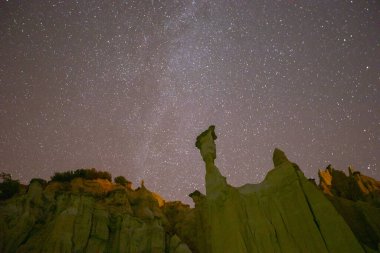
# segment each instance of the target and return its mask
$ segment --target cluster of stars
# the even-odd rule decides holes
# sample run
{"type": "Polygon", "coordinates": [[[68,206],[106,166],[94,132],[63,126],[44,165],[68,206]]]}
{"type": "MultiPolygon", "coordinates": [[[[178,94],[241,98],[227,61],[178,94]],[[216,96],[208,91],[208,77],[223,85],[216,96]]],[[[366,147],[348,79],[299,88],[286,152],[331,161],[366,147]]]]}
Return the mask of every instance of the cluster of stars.
{"type": "Polygon", "coordinates": [[[123,175],[137,186],[143,178],[146,186],[169,200],[176,199],[189,202],[188,194],[197,189],[204,191],[204,165],[194,144],[196,136],[212,124],[216,125],[217,143],[217,165],[230,183],[236,185],[261,181],[272,166],[271,155],[275,147],[283,149],[290,159],[299,164],[307,177],[316,177],[317,170],[330,164],[344,170],[350,165],[368,175],[379,179],[380,131],[380,7],[377,1],[207,1],[203,0],[183,1],[156,0],[152,1],[37,1],[3,1],[0,11],[0,171],[8,172],[26,184],[33,177],[49,178],[54,172],[89,167],[110,171],[113,176],[123,175]]]}

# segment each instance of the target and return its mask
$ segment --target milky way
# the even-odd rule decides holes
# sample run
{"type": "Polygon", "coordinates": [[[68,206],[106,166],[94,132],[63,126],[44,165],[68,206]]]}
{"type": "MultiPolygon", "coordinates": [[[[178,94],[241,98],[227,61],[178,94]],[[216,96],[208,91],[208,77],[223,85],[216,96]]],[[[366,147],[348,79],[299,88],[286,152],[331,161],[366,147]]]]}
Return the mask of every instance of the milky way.
{"type": "Polygon", "coordinates": [[[331,163],[336,168],[345,169],[350,165],[370,176],[380,179],[380,1],[299,1],[295,0],[281,1],[97,1],[14,1],[0,1],[0,169],[25,183],[34,177],[49,178],[54,172],[93,167],[111,172],[113,176],[123,175],[137,186],[142,178],[148,188],[161,194],[165,199],[189,202],[188,194],[197,189],[204,191],[204,167],[199,153],[194,144],[196,136],[211,124],[216,124],[217,165],[232,185],[240,185],[250,182],[260,182],[272,166],[271,158],[274,147],[282,148],[290,159],[298,164],[308,177],[316,177],[317,171],[331,163]]]}

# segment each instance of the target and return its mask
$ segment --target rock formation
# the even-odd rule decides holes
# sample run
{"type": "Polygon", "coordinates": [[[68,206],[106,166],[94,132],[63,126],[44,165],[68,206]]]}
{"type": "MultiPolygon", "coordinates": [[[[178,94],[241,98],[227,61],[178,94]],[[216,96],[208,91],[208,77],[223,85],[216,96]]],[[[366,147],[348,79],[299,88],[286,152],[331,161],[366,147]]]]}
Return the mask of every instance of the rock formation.
{"type": "Polygon", "coordinates": [[[32,180],[27,189],[6,200],[0,202],[0,252],[115,252],[140,253],[144,252],[165,253],[202,253],[309,252],[367,253],[380,252],[380,183],[355,171],[351,168],[348,176],[330,166],[325,170],[319,171],[320,183],[318,187],[313,180],[308,180],[296,164],[291,162],[281,150],[275,149],[273,155],[274,166],[261,184],[249,184],[239,187],[229,185],[216,166],[215,127],[211,126],[197,137],[196,143],[206,167],[206,195],[196,190],[189,195],[195,203],[195,209],[178,202],[166,202],[158,195],[148,190],[142,182],[140,187],[134,190],[125,178],[118,177],[116,185],[108,180],[112,177],[107,173],[97,172],[93,169],[62,173],[57,173],[54,178],[67,181],[54,181],[32,180]],[[99,174],[103,178],[95,178],[99,174]]]}
{"type": "Polygon", "coordinates": [[[38,180],[34,180],[29,185],[27,193],[19,195],[1,203],[0,210],[0,252],[128,252],[187,253],[192,251],[174,234],[168,233],[164,228],[168,226],[168,222],[159,204],[160,198],[148,190],[143,186],[136,190],[132,190],[127,187],[113,184],[107,180],[102,179],[92,180],[85,180],[81,178],[75,178],[69,183],[51,182],[44,188],[38,180]]]}
{"type": "Polygon", "coordinates": [[[282,151],[275,149],[273,159],[275,168],[269,172],[264,181],[258,185],[249,184],[236,188],[229,185],[214,164],[214,159],[216,158],[215,143],[216,136],[213,125],[197,138],[196,146],[199,150],[206,165],[206,196],[202,197],[197,194],[192,194],[196,205],[196,219],[201,220],[196,231],[202,231],[205,242],[199,246],[199,251],[213,253],[226,252],[243,253],[268,252],[365,252],[362,246],[356,238],[345,221],[325,196],[314,184],[307,180],[296,164],[290,162],[282,151]]]}
{"type": "Polygon", "coordinates": [[[344,172],[336,170],[330,165],[324,170],[319,170],[320,187],[337,210],[345,220],[355,235],[366,250],[368,252],[380,252],[380,182],[361,174],[360,172],[353,170],[350,166],[348,177],[344,172]]]}
{"type": "Polygon", "coordinates": [[[367,176],[363,175],[358,171],[354,171],[352,167],[348,168],[349,175],[348,177],[343,171],[336,170],[330,165],[324,170],[320,170],[318,174],[320,179],[320,186],[324,193],[331,196],[339,197],[354,201],[362,201],[373,204],[375,206],[380,207],[380,182],[377,181],[367,176]]]}

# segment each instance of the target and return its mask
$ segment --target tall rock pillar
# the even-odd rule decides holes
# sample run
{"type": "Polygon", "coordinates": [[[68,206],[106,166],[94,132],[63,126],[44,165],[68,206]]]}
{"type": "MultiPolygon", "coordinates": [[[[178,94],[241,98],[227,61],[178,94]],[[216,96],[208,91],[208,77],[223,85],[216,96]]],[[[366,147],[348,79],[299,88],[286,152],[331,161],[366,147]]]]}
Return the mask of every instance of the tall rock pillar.
{"type": "Polygon", "coordinates": [[[216,150],[215,141],[217,137],[215,133],[215,126],[211,125],[207,130],[203,132],[197,137],[195,146],[199,149],[206,166],[206,193],[208,197],[212,198],[216,198],[221,191],[227,186],[226,178],[222,176],[219,170],[215,165],[214,161],[216,158],[216,150]]]}

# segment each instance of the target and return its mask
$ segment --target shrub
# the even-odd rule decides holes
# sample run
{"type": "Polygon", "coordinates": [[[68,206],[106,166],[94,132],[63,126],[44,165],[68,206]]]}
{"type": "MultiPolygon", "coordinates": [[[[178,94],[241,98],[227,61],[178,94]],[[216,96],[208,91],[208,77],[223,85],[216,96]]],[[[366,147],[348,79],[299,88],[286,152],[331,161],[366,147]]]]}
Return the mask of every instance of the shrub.
{"type": "Polygon", "coordinates": [[[126,186],[131,183],[131,182],[126,179],[124,178],[126,177],[120,176],[116,177],[115,176],[114,182],[121,185],[126,186]]]}
{"type": "Polygon", "coordinates": [[[74,177],[74,172],[72,171],[67,171],[65,172],[56,172],[51,178],[52,181],[67,182],[71,181],[74,177]]]}
{"type": "Polygon", "coordinates": [[[19,192],[20,186],[20,184],[18,180],[12,180],[10,174],[2,173],[0,175],[1,182],[2,181],[0,184],[0,200],[4,200],[10,198],[14,195],[19,192]]]}
{"type": "Polygon", "coordinates": [[[29,184],[31,184],[36,181],[40,183],[42,186],[46,186],[47,185],[47,181],[43,179],[39,178],[35,178],[31,179],[31,180],[29,184]]]}
{"type": "Polygon", "coordinates": [[[90,180],[99,179],[105,179],[111,181],[112,181],[112,177],[110,173],[103,171],[98,171],[93,168],[91,169],[80,169],[73,171],[60,172],[56,172],[51,178],[52,181],[65,182],[70,182],[72,179],[77,178],[81,178],[90,180]]]}

